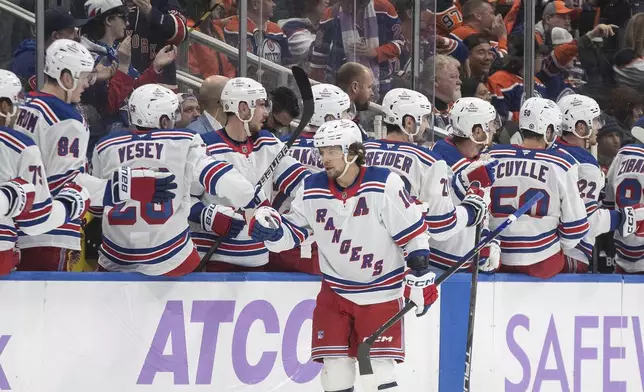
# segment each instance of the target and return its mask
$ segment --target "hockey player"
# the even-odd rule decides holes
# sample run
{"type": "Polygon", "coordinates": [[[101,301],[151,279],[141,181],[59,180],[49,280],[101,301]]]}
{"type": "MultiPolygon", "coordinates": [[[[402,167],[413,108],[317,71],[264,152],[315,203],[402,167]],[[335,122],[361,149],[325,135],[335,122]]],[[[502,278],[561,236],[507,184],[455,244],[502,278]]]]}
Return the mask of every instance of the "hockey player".
{"type": "Polygon", "coordinates": [[[312,173],[318,172],[324,169],[318,155],[313,153],[313,145],[314,135],[318,128],[323,125],[326,121],[344,119],[353,119],[355,115],[355,107],[351,104],[349,95],[337,86],[329,84],[317,84],[312,86],[312,92],[314,100],[314,113],[308,125],[309,131],[304,133],[304,130],[289,150],[289,154],[297,160],[312,173]]]}
{"type": "MultiPolygon", "coordinates": [[[[435,276],[428,268],[429,245],[422,210],[411,198],[399,176],[384,168],[364,166],[365,152],[359,128],[350,120],[336,120],[325,123],[316,133],[314,139],[326,170],[304,179],[304,187],[300,188],[288,214],[282,217],[271,207],[259,207],[251,220],[249,227],[253,239],[264,241],[269,250],[277,252],[295,247],[314,231],[319,250],[321,269],[324,277],[313,315],[312,348],[312,359],[323,363],[321,380],[324,391],[353,391],[355,379],[355,357],[360,343],[400,310],[403,281],[405,299],[415,302],[417,317],[424,314],[439,295],[433,283],[435,276]],[[405,275],[405,264],[412,270],[405,275]]],[[[395,362],[404,361],[403,324],[398,322],[386,332],[391,338],[375,342],[371,354],[372,363],[379,391],[400,391],[394,375],[395,362]]]]}
{"type": "MultiPolygon", "coordinates": [[[[89,134],[84,119],[74,105],[78,103],[83,90],[96,79],[93,58],[87,49],[75,41],[60,39],[51,44],[46,51],[45,71],[46,82],[42,91],[30,93],[27,100],[18,112],[14,126],[15,130],[31,138],[40,149],[43,165],[39,174],[53,196],[57,196],[66,185],[73,181],[88,191],[93,205],[98,206],[107,205],[130,199],[150,201],[158,190],[160,197],[171,197],[166,191],[173,185],[169,174],[152,172],[147,170],[115,170],[110,180],[100,180],[85,174],[86,156],[89,134]]],[[[20,270],[68,270],[72,262],[80,259],[80,219],[73,219],[56,229],[38,236],[21,236],[19,240],[23,260],[19,266],[20,270]]],[[[44,199],[37,202],[35,212],[45,208],[44,199]]]]}
{"type": "Polygon", "coordinates": [[[497,145],[490,150],[491,156],[500,160],[496,170],[496,179],[490,191],[490,230],[494,228],[523,203],[539,191],[545,196],[526,214],[521,217],[501,235],[501,272],[520,272],[540,278],[549,278],[561,272],[564,266],[563,251],[574,248],[589,230],[585,207],[577,187],[579,167],[572,156],[559,150],[545,148],[554,142],[562,121],[561,111],[554,102],[541,98],[529,98],[520,109],[519,128],[524,141],[520,146],[508,145],[497,145]]]}
{"type": "MultiPolygon", "coordinates": [[[[490,103],[478,98],[465,97],[456,101],[449,112],[448,138],[439,141],[432,147],[432,151],[445,161],[453,174],[452,185],[450,196],[455,205],[469,197],[467,193],[472,183],[488,188],[494,181],[494,169],[497,162],[481,155],[481,151],[485,149],[495,129],[496,111],[490,103]]],[[[430,265],[437,270],[446,270],[454,264],[474,246],[476,228],[470,225],[459,232],[447,241],[437,238],[431,238],[430,243],[432,250],[430,257],[430,265]]],[[[500,252],[498,241],[494,241],[481,251],[479,269],[484,272],[494,272],[499,268],[500,252]]],[[[487,224],[484,224],[483,235],[487,232],[487,224]]],[[[461,269],[470,268],[470,264],[466,263],[461,269]]]]}
{"type": "Polygon", "coordinates": [[[557,103],[563,114],[562,130],[564,134],[556,140],[552,147],[561,149],[573,156],[579,165],[578,191],[585,203],[589,226],[588,234],[579,243],[576,247],[564,250],[565,262],[563,272],[575,272],[586,273],[592,256],[596,236],[620,228],[619,235],[623,238],[628,237],[635,230],[635,226],[623,221],[635,213],[630,206],[619,206],[627,210],[610,210],[598,207],[599,195],[605,184],[605,179],[597,161],[587,149],[596,144],[596,137],[598,130],[603,126],[600,122],[600,107],[594,99],[583,95],[573,94],[564,97],[557,103]]]}
{"type": "MultiPolygon", "coordinates": [[[[368,166],[384,167],[399,175],[405,184],[405,188],[419,203],[423,203],[430,236],[435,240],[446,240],[467,226],[476,226],[481,220],[487,207],[482,197],[475,194],[468,194],[459,205],[455,206],[450,195],[450,169],[446,162],[435,153],[424,147],[413,144],[423,140],[423,135],[432,120],[432,106],[428,99],[420,93],[402,88],[390,90],[385,96],[382,103],[384,110],[383,118],[387,129],[387,139],[365,142],[366,154],[365,161],[368,166]]],[[[482,175],[482,178],[475,178],[485,187],[492,184],[487,170],[472,171],[471,176],[482,175]]]]}
{"type": "MultiPolygon", "coordinates": [[[[178,174],[177,198],[160,203],[131,201],[105,208],[102,221],[103,239],[99,257],[99,265],[110,271],[134,271],[149,275],[181,276],[193,271],[199,263],[199,258],[192,242],[187,221],[190,211],[190,184],[199,184],[206,192],[227,198],[234,207],[255,207],[255,191],[252,185],[227,163],[215,160],[207,155],[202,137],[192,131],[172,129],[179,115],[179,105],[177,95],[161,85],[149,84],[137,88],[130,97],[128,104],[130,123],[137,127],[135,131],[126,130],[110,134],[97,144],[93,157],[93,174],[100,177],[109,177],[111,173],[121,167],[150,167],[178,174]]],[[[210,210],[204,221],[222,230],[234,226],[232,208],[210,210]]],[[[258,192],[257,199],[265,199],[263,192],[258,192]]]]}
{"type": "MultiPolygon", "coordinates": [[[[202,135],[207,146],[207,150],[214,158],[228,162],[240,172],[252,184],[256,184],[284,145],[273,135],[267,131],[260,129],[269,112],[266,90],[261,84],[249,78],[233,78],[227,82],[222,92],[221,101],[228,118],[225,128],[202,135]]],[[[211,259],[218,262],[208,265],[208,271],[234,271],[265,266],[269,259],[268,251],[262,243],[254,240],[249,236],[246,229],[239,232],[227,234],[211,259]]],[[[288,196],[293,195],[309,172],[291,156],[285,156],[277,166],[271,180],[265,183],[263,188],[266,195],[271,194],[274,185],[281,192],[288,196]]],[[[193,225],[193,236],[199,252],[204,254],[218,237],[224,234],[210,228],[203,219],[209,212],[197,214],[199,203],[193,209],[192,220],[198,224],[193,225]]],[[[202,201],[206,211],[218,211],[237,204],[222,194],[215,196],[203,194],[202,201]]],[[[234,215],[235,227],[244,222],[240,214],[234,215]]],[[[193,195],[197,196],[202,194],[193,188],[193,195]]]]}

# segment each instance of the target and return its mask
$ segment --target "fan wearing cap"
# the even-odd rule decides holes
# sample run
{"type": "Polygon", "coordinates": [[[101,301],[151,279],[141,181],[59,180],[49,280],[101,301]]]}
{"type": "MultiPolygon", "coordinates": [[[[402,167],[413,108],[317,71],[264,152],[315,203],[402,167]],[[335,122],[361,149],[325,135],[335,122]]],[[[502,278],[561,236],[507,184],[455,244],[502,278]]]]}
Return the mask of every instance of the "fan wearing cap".
{"type": "Polygon", "coordinates": [[[140,74],[136,68],[131,64],[131,37],[126,37],[127,21],[127,9],[120,0],[86,0],[85,5],[85,10],[88,21],[82,32],[81,42],[93,55],[95,64],[110,67],[114,72],[112,77],[105,80],[99,80],[82,95],[83,103],[94,106],[101,116],[106,124],[113,123],[118,115],[118,111],[127,97],[136,87],[146,84],[160,82],[162,69],[172,63],[176,57],[176,50],[170,51],[161,51],[152,64],[140,74]]]}
{"type": "MultiPolygon", "coordinates": [[[[86,24],[86,20],[75,19],[67,9],[63,7],[53,7],[45,10],[45,47],[49,47],[51,43],[59,39],[67,39],[76,40],[78,37],[78,29],[86,24]]],[[[13,73],[20,77],[25,87],[29,87],[32,91],[36,89],[36,43],[34,39],[28,39],[23,41],[14,53],[14,57],[10,69],[13,73]]]]}
{"type": "MultiPolygon", "coordinates": [[[[187,39],[187,31],[186,20],[182,13],[180,5],[178,0],[125,0],[126,4],[129,8],[128,25],[131,30],[132,44],[132,65],[139,70],[144,70],[148,68],[159,52],[166,50],[173,50],[167,46],[178,46],[187,39]]],[[[176,64],[172,63],[162,69],[161,83],[167,87],[177,89],[176,72],[176,64]]]]}

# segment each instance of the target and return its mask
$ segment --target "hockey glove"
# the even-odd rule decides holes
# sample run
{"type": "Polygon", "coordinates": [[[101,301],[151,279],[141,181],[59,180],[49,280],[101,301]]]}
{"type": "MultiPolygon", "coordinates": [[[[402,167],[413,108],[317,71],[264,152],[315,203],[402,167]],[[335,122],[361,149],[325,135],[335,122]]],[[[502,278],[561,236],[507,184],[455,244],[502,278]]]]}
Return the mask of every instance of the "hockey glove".
{"type": "Polygon", "coordinates": [[[262,206],[257,209],[254,214],[249,223],[249,234],[254,240],[259,242],[270,241],[272,242],[277,241],[283,236],[282,220],[280,214],[274,209],[272,207],[262,206]]]}
{"type": "Polygon", "coordinates": [[[636,205],[624,207],[621,211],[621,219],[617,229],[621,236],[626,237],[632,234],[636,234],[638,236],[644,236],[644,204],[636,204],[636,205]]]}
{"type": "Polygon", "coordinates": [[[88,191],[79,185],[74,183],[71,183],[64,186],[56,196],[54,199],[60,201],[64,206],[67,212],[67,222],[81,218],[85,214],[89,207],[89,198],[90,196],[88,191]]]}
{"type": "Polygon", "coordinates": [[[423,316],[428,311],[430,307],[438,298],[438,292],[434,282],[436,276],[433,272],[429,270],[428,266],[429,250],[417,250],[410,253],[406,259],[410,269],[405,276],[404,281],[405,285],[404,292],[404,296],[406,303],[412,301],[416,306],[416,313],[417,317],[423,316]]]}
{"type": "Polygon", "coordinates": [[[470,163],[468,167],[464,169],[459,173],[458,178],[465,191],[474,186],[480,188],[486,188],[492,185],[495,179],[495,174],[494,172],[495,168],[498,164],[498,160],[491,158],[486,158],[482,157],[478,160],[470,163]]]}
{"type": "Polygon", "coordinates": [[[484,192],[478,188],[473,187],[468,192],[460,205],[466,209],[468,216],[468,221],[467,226],[474,226],[479,224],[485,219],[488,209],[488,205],[484,198],[484,192]]]}
{"type": "Polygon", "coordinates": [[[204,231],[211,232],[218,236],[225,236],[231,238],[235,238],[241,231],[245,225],[246,222],[241,214],[235,212],[233,208],[221,205],[210,204],[202,210],[200,222],[201,226],[204,231]]]}
{"type": "MultiPolygon", "coordinates": [[[[494,240],[491,242],[480,251],[479,267],[479,271],[486,273],[494,273],[499,269],[500,265],[500,258],[501,252],[500,245],[498,240],[494,240]]],[[[489,229],[483,229],[481,235],[482,239],[489,234],[489,229]]]]}
{"type": "Polygon", "coordinates": [[[35,188],[32,184],[25,181],[21,178],[16,178],[7,182],[0,184],[0,214],[1,214],[10,218],[18,218],[22,215],[28,214],[32,208],[35,197],[35,188]]]}
{"type": "Polygon", "coordinates": [[[248,205],[243,208],[246,209],[253,209],[257,208],[261,206],[269,206],[270,204],[267,198],[262,186],[258,185],[255,188],[254,196],[248,205]]]}
{"type": "Polygon", "coordinates": [[[109,184],[111,191],[112,200],[114,204],[120,203],[129,200],[135,200],[145,204],[150,202],[159,204],[175,197],[175,194],[170,191],[177,189],[177,185],[174,181],[176,176],[169,172],[152,169],[122,167],[114,172],[109,184]]]}

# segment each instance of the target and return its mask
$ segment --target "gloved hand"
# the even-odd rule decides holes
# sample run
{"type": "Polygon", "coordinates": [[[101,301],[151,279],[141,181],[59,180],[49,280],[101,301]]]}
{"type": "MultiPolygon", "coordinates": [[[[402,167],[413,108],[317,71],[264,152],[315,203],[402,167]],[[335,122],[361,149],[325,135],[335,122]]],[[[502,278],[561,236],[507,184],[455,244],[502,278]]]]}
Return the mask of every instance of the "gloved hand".
{"type": "Polygon", "coordinates": [[[410,301],[416,305],[416,313],[417,317],[424,315],[432,304],[438,299],[438,292],[434,282],[436,275],[428,269],[429,250],[417,250],[410,253],[406,259],[407,265],[410,269],[405,276],[404,281],[405,286],[404,291],[404,296],[406,303],[410,301]]]}
{"type": "Polygon", "coordinates": [[[488,211],[488,205],[484,197],[484,192],[480,189],[476,187],[471,187],[468,191],[465,197],[462,201],[460,205],[466,209],[468,214],[468,221],[467,226],[476,226],[484,220],[488,211]]]}
{"type": "Polygon", "coordinates": [[[617,228],[618,232],[624,237],[634,234],[638,236],[644,236],[644,204],[636,204],[636,205],[624,207],[621,211],[621,220],[617,228]]]}
{"type": "Polygon", "coordinates": [[[282,221],[279,213],[271,207],[265,206],[260,206],[255,212],[249,223],[249,235],[256,241],[260,242],[269,241],[273,242],[279,240],[283,235],[282,221]]]}
{"type": "Polygon", "coordinates": [[[495,167],[499,164],[497,159],[482,156],[480,159],[469,164],[467,168],[463,169],[459,174],[459,180],[465,190],[468,190],[471,186],[475,186],[479,188],[486,188],[492,185],[495,179],[495,172],[494,174],[495,167]]]}
{"type": "Polygon", "coordinates": [[[174,181],[176,177],[166,170],[139,168],[134,169],[127,167],[122,167],[113,172],[112,178],[109,183],[110,188],[112,191],[112,200],[114,204],[120,203],[129,200],[136,200],[143,204],[151,202],[159,204],[176,197],[172,190],[177,189],[177,185],[174,181]]]}
{"type": "MultiPolygon", "coordinates": [[[[479,271],[486,273],[494,273],[499,269],[500,265],[500,257],[501,253],[500,244],[498,240],[493,240],[492,242],[483,248],[480,252],[479,267],[479,271]]],[[[483,229],[481,235],[482,239],[489,234],[489,229],[483,229]]]]}
{"type": "Polygon", "coordinates": [[[243,208],[246,209],[253,209],[257,208],[261,206],[268,206],[270,205],[262,186],[258,185],[255,188],[254,196],[250,203],[243,208]]]}
{"type": "Polygon", "coordinates": [[[1,214],[10,218],[18,218],[22,215],[28,214],[31,210],[35,197],[35,187],[21,178],[16,178],[0,184],[0,214],[1,214]]]}
{"type": "Polygon", "coordinates": [[[69,183],[63,187],[54,199],[59,201],[64,205],[67,212],[67,222],[81,218],[87,211],[89,207],[90,201],[89,199],[90,195],[86,189],[75,183],[69,183]]]}
{"type": "Polygon", "coordinates": [[[210,204],[202,210],[200,222],[203,230],[214,233],[218,236],[225,236],[231,238],[235,238],[241,231],[246,223],[242,215],[236,212],[233,208],[221,205],[210,204]]]}

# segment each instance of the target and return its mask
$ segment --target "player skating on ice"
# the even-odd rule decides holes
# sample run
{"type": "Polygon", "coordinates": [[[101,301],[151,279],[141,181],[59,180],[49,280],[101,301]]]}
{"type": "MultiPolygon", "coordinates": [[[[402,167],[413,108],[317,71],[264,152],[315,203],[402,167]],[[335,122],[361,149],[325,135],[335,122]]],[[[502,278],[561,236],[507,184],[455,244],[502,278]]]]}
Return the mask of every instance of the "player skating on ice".
{"type": "MultiPolygon", "coordinates": [[[[216,160],[208,155],[201,136],[192,131],[172,128],[179,115],[179,103],[176,94],[161,85],[149,84],[137,88],[130,97],[128,104],[130,122],[136,129],[112,133],[97,143],[93,157],[93,174],[100,177],[107,176],[119,167],[149,167],[161,172],[176,173],[177,180],[176,198],[162,202],[148,202],[130,201],[105,208],[102,221],[103,241],[100,251],[99,264],[109,271],[134,271],[149,275],[181,276],[193,271],[199,263],[199,258],[192,241],[187,219],[191,209],[190,190],[196,186],[211,194],[216,194],[227,198],[233,207],[256,207],[265,197],[262,191],[256,192],[253,186],[229,163],[216,160]]],[[[214,211],[207,219],[214,225],[230,225],[230,217],[220,211],[214,211]]]]}
{"type": "MultiPolygon", "coordinates": [[[[413,201],[400,177],[387,169],[364,166],[365,151],[360,131],[356,124],[348,120],[329,121],[318,129],[314,137],[314,144],[320,155],[325,171],[314,174],[304,180],[304,187],[299,190],[288,214],[281,216],[271,207],[260,207],[253,216],[249,229],[253,238],[264,242],[271,251],[277,252],[296,247],[314,231],[319,251],[320,267],[324,277],[313,317],[312,358],[323,363],[321,382],[326,392],[352,391],[355,380],[355,358],[359,344],[401,309],[403,296],[417,305],[417,316],[423,315],[439,295],[433,283],[435,275],[428,268],[429,246],[425,223],[421,207],[413,201]],[[405,275],[406,266],[412,270],[405,275]]],[[[394,375],[395,362],[404,361],[403,324],[398,323],[387,331],[388,338],[374,344],[371,356],[380,391],[400,391],[394,375]]]]}
{"type": "Polygon", "coordinates": [[[597,131],[602,127],[600,107],[594,99],[583,95],[572,94],[564,97],[557,103],[563,114],[562,129],[562,136],[557,138],[551,147],[564,150],[575,158],[579,165],[578,174],[578,192],[584,201],[589,223],[589,231],[576,247],[564,250],[565,262],[563,272],[575,272],[586,273],[592,256],[596,236],[611,231],[618,230],[617,234],[622,238],[628,237],[636,231],[640,205],[621,205],[618,210],[613,209],[599,208],[598,204],[600,195],[605,183],[605,179],[598,162],[589,150],[591,146],[596,144],[597,131]]]}
{"type": "MultiPolygon", "coordinates": [[[[453,203],[457,205],[468,198],[468,192],[472,184],[485,187],[489,187],[494,181],[495,169],[497,161],[481,154],[488,144],[489,140],[495,129],[496,111],[490,103],[478,98],[466,97],[456,101],[449,112],[448,138],[439,141],[432,147],[432,151],[445,161],[453,175],[450,194],[453,203]]],[[[475,245],[476,226],[471,224],[446,241],[432,237],[429,242],[432,249],[430,257],[430,265],[438,270],[446,270],[454,264],[475,245]]],[[[499,268],[500,256],[499,242],[494,240],[482,250],[478,266],[481,271],[489,273],[494,272],[499,268]]],[[[481,235],[485,235],[488,231],[487,222],[484,222],[481,235]]],[[[470,268],[470,263],[465,263],[462,269],[470,268]]]]}

